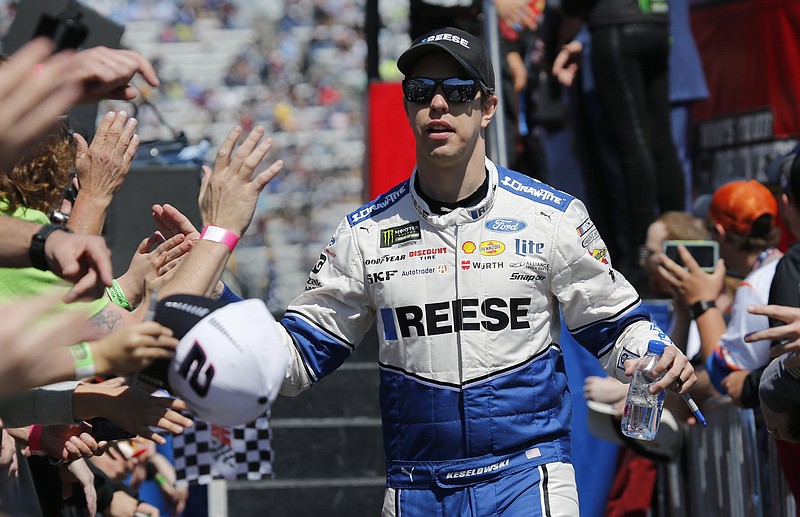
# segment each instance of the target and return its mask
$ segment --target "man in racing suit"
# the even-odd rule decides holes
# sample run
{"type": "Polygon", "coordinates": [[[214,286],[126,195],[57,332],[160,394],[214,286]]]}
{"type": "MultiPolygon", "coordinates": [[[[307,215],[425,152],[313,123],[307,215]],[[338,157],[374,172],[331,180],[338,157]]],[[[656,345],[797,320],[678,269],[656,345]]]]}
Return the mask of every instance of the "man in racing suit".
{"type": "MultiPolygon", "coordinates": [[[[644,353],[650,340],[671,341],[648,317],[635,290],[611,265],[605,246],[581,201],[513,171],[498,167],[486,158],[484,131],[495,113],[494,76],[487,52],[478,37],[447,27],[416,40],[397,62],[404,75],[405,107],[416,138],[417,165],[409,179],[345,217],[309,275],[306,291],[292,302],[278,328],[292,357],[281,392],[293,396],[341,366],[377,319],[381,381],[380,394],[388,483],[383,515],[579,515],[578,501],[570,455],[569,434],[572,408],[559,341],[561,313],[576,339],[597,357],[608,373],[626,382],[636,358],[644,353]]],[[[249,193],[264,186],[264,172],[250,183],[247,174],[229,176],[225,156],[209,178],[206,193],[216,199],[201,202],[204,222],[240,234],[250,222],[233,193],[237,187],[249,193]]],[[[695,382],[694,370],[677,348],[669,345],[657,367],[666,374],[656,385],[660,391],[682,380],[684,392],[695,382]]],[[[179,272],[187,284],[219,270],[219,262],[203,265],[200,252],[224,261],[227,246],[200,240],[179,272]]]]}

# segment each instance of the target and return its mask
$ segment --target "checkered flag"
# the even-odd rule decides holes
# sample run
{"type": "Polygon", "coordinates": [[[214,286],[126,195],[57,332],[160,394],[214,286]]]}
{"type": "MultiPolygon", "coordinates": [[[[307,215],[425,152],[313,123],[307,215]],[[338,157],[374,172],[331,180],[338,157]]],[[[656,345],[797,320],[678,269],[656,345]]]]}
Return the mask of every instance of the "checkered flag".
{"type": "Polygon", "coordinates": [[[214,479],[239,480],[258,480],[273,477],[272,463],[271,430],[269,423],[270,415],[268,411],[265,415],[246,425],[233,427],[220,426],[195,418],[193,427],[185,429],[182,434],[172,436],[173,452],[177,486],[185,486],[189,484],[207,484],[214,479]]]}

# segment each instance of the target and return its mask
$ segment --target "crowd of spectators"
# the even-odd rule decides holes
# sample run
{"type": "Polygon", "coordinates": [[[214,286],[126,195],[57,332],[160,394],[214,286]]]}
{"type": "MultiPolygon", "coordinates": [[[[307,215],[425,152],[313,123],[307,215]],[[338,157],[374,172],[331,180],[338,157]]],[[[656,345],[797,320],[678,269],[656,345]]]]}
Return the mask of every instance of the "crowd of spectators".
{"type": "MultiPolygon", "coordinates": [[[[91,0],[84,3],[126,27],[122,44],[142,53],[156,65],[162,84],[157,90],[144,88],[147,100],[160,110],[171,127],[186,132],[191,144],[206,139],[215,147],[234,123],[249,131],[255,124],[263,124],[290,172],[270,183],[270,202],[259,207],[254,223],[237,251],[235,271],[243,295],[267,300],[271,309],[281,312],[296,292],[301,290],[321,241],[331,233],[333,220],[361,203],[363,184],[366,43],[364,33],[364,2],[356,0],[290,0],[286,2],[231,2],[212,0],[177,2],[162,0],[91,0]],[[273,261],[266,246],[282,251],[280,260],[273,261]]],[[[408,43],[404,17],[408,7],[400,1],[382,2],[386,42],[396,42],[383,50],[386,74],[397,74],[393,56],[408,43]]],[[[139,109],[140,130],[143,140],[170,137],[148,109],[139,109]]]]}

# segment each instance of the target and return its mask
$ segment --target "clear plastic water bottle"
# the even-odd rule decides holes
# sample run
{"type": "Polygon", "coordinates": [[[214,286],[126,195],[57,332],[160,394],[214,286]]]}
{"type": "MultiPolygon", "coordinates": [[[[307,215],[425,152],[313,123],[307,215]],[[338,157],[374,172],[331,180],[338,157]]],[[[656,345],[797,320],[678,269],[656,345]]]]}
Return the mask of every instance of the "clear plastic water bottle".
{"type": "Polygon", "coordinates": [[[660,379],[663,374],[655,378],[652,373],[655,366],[667,345],[661,341],[653,340],[649,342],[646,355],[638,360],[629,388],[621,424],[621,430],[624,435],[635,439],[651,441],[655,439],[660,422],[666,392],[662,391],[656,394],[651,394],[649,389],[652,384],[660,379]]]}

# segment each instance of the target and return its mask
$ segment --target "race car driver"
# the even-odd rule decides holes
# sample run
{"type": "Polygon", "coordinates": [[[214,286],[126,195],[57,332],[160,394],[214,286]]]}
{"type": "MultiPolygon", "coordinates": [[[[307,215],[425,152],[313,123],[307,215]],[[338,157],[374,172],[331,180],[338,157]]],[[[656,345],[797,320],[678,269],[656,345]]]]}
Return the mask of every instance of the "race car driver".
{"type": "MultiPolygon", "coordinates": [[[[292,359],[281,392],[294,396],[341,366],[377,319],[381,381],[380,396],[387,467],[387,487],[383,509],[384,516],[473,515],[580,515],[569,441],[571,405],[559,340],[561,314],[574,337],[598,359],[608,373],[627,383],[635,359],[643,354],[650,340],[672,342],[649,318],[634,288],[612,266],[606,247],[581,201],[537,181],[498,166],[486,158],[484,131],[495,114],[494,75],[486,48],[476,36],[453,28],[443,28],[415,40],[397,63],[404,75],[404,106],[416,140],[417,165],[410,178],[347,216],[340,224],[308,277],[306,290],[292,302],[278,328],[292,359]]],[[[269,148],[259,127],[232,153],[239,134],[235,129],[221,147],[201,203],[204,223],[215,229],[195,244],[173,282],[162,288],[162,295],[212,286],[236,241],[250,222],[259,190],[278,172],[275,164],[251,180],[250,173],[269,148]]],[[[666,373],[655,387],[688,390],[696,381],[692,367],[675,346],[668,346],[657,367],[666,373]]]]}

